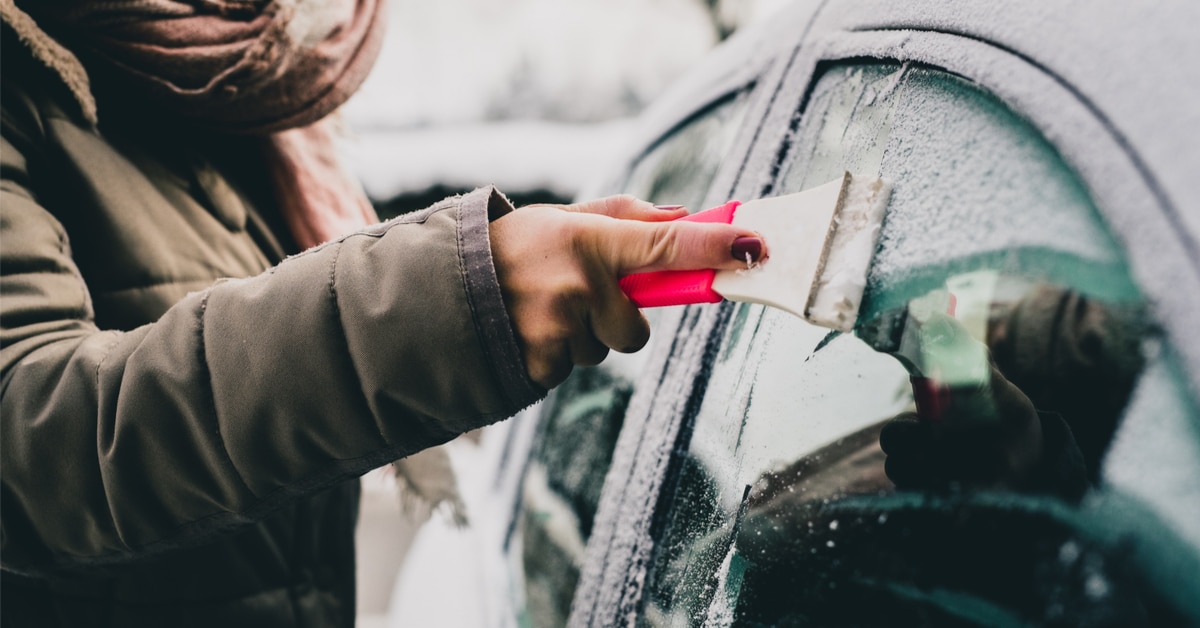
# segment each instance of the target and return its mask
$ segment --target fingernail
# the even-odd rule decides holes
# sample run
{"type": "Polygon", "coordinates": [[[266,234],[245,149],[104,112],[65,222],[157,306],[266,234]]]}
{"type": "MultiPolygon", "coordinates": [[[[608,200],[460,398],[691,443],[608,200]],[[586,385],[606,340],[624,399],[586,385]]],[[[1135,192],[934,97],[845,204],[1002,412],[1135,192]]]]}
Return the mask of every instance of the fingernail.
{"type": "Polygon", "coordinates": [[[680,209],[684,207],[684,205],[655,205],[655,208],[659,210],[670,211],[674,211],[680,209]]]}
{"type": "Polygon", "coordinates": [[[735,260],[742,261],[748,261],[752,263],[758,262],[763,252],[763,243],[760,238],[752,237],[739,237],[733,241],[731,248],[731,255],[735,260]]]}

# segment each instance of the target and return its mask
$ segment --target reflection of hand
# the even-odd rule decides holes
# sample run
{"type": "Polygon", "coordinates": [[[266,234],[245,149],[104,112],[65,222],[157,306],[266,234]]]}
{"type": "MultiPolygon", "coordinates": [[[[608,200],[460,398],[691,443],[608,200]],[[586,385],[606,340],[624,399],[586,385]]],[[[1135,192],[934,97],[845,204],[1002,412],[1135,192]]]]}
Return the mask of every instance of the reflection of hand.
{"type": "Polygon", "coordinates": [[[952,485],[981,488],[1022,488],[1036,481],[1033,477],[1042,459],[1043,445],[1042,423],[1030,400],[992,365],[989,379],[984,385],[970,388],[956,387],[951,389],[949,409],[933,422],[913,411],[899,415],[885,426],[880,435],[880,446],[887,455],[885,470],[889,478],[900,488],[940,488],[952,485]],[[993,410],[979,417],[978,409],[993,410]]]}
{"type": "Polygon", "coordinates": [[[600,363],[610,348],[625,352],[636,351],[649,340],[648,321],[620,289],[617,279],[626,274],[658,270],[727,269],[745,267],[745,254],[735,257],[731,250],[736,238],[758,236],[748,230],[724,224],[671,222],[687,213],[681,209],[661,209],[625,195],[569,206],[529,206],[512,212],[492,222],[490,235],[495,267],[506,305],[531,378],[547,388],[559,384],[574,366],[600,363]]]}
{"type": "Polygon", "coordinates": [[[1107,302],[1058,286],[1041,284],[1015,303],[997,305],[989,321],[988,342],[997,366],[1041,409],[1051,409],[1061,414],[1073,435],[1094,479],[1144,362],[1141,343],[1155,333],[1142,303],[1107,302]]]}

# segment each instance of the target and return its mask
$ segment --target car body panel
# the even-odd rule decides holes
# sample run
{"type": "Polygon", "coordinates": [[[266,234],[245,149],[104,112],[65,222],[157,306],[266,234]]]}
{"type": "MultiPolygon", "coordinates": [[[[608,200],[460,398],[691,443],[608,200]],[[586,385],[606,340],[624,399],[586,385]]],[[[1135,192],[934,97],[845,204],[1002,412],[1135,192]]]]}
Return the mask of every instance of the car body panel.
{"type": "MultiPolygon", "coordinates": [[[[1031,5],[1001,9],[981,3],[922,2],[901,4],[856,2],[823,4],[810,29],[795,32],[797,44],[773,66],[782,83],[759,88],[758,102],[768,103],[748,156],[730,155],[738,175],[727,196],[750,199],[773,192],[777,173],[793,158],[794,137],[816,78],[831,62],[878,59],[946,70],[980,85],[1037,128],[1084,184],[1085,191],[1124,248],[1132,273],[1172,340],[1171,349],[1183,365],[1182,380],[1197,389],[1197,344],[1187,337],[1198,288],[1191,231],[1182,215],[1200,215],[1176,168],[1150,168],[1150,161],[1178,155],[1177,140],[1168,141],[1140,104],[1149,93],[1172,105],[1172,124],[1184,124],[1195,115],[1183,103],[1193,102],[1197,81],[1165,81],[1120,58],[1133,49],[1164,61],[1194,46],[1182,28],[1153,28],[1189,16],[1195,11],[1178,3],[1153,16],[1129,7],[1075,3],[1050,8],[1031,5]],[[1058,35],[1065,28],[1072,36],[1066,45],[1058,35]],[[1169,195],[1165,187],[1178,187],[1182,193],[1169,195]],[[1187,208],[1172,201],[1181,196],[1187,208]],[[1126,29],[1126,20],[1140,27],[1126,29]]],[[[629,621],[637,616],[647,569],[663,515],[664,483],[678,473],[677,453],[691,441],[695,406],[710,382],[712,357],[718,352],[720,338],[714,332],[729,323],[731,307],[693,308],[677,317],[679,333],[672,341],[655,344],[655,361],[664,365],[658,380],[643,381],[635,394],[626,425],[640,431],[622,436],[599,516],[614,521],[608,539],[593,537],[585,581],[571,621],[577,626],[629,621]]],[[[1183,481],[1195,466],[1195,451],[1185,446],[1177,455],[1181,472],[1161,481],[1179,488],[1159,506],[1183,505],[1171,515],[1183,522],[1199,502],[1183,481]]],[[[1195,416],[1190,399],[1173,416],[1195,416]]],[[[1146,465],[1130,464],[1125,478],[1141,474],[1146,465]]],[[[1195,429],[1185,421],[1178,429],[1195,429]]]]}
{"type": "MultiPolygon", "coordinates": [[[[514,427],[498,475],[512,480],[479,493],[496,517],[480,546],[487,576],[478,585],[508,600],[489,604],[486,625],[560,623],[573,587],[568,625],[729,625],[753,566],[746,531],[763,531],[762,495],[776,461],[825,455],[840,461],[808,487],[833,502],[803,513],[818,530],[807,543],[822,554],[801,577],[927,612],[933,624],[1019,624],[1042,612],[1047,624],[1095,606],[1098,618],[1138,620],[1137,591],[1197,622],[1194,584],[1200,577],[1200,410],[1200,346],[1189,329],[1200,300],[1200,201],[1191,192],[1200,109],[1199,42],[1188,32],[1200,10],[1186,2],[1035,2],[811,0],[794,3],[770,22],[740,33],[645,113],[622,159],[584,195],[629,192],[661,203],[684,202],[692,209],[801,190],[846,168],[891,178],[896,186],[870,279],[865,317],[883,313],[946,280],[962,293],[1016,278],[1069,287],[1104,302],[1148,309],[1156,327],[1140,348],[1146,359],[1087,499],[1078,505],[1015,493],[972,491],[957,496],[856,492],[854,481],[881,482],[876,444],[881,420],[913,404],[905,369],[851,336],[832,336],[753,305],[720,304],[654,311],[652,345],[631,359],[600,366],[618,374],[606,380],[587,369],[572,377],[599,385],[568,385],[514,427]],[[925,577],[974,581],[993,570],[1048,570],[1066,592],[1055,599],[1033,589],[1004,603],[1004,586],[920,587],[898,578],[865,585],[839,566],[874,558],[874,552],[920,568],[920,556],[945,556],[925,577]],[[701,591],[673,607],[659,603],[664,586],[701,591]],[[592,440],[613,447],[611,458],[598,461],[592,440]],[[581,482],[579,472],[605,476],[597,502],[595,477],[581,482]],[[574,428],[606,433],[599,441],[574,428]],[[712,481],[696,489],[699,470],[712,481]],[[614,385],[627,391],[614,406],[614,385]]],[[[824,612],[855,601],[817,592],[804,602],[824,612]]]]}

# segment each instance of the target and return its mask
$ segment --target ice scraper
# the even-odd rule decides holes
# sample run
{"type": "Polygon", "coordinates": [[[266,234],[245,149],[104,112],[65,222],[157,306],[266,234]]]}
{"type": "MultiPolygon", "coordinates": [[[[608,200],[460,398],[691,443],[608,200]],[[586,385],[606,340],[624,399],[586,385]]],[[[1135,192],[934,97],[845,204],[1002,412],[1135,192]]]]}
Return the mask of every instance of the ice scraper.
{"type": "Polygon", "coordinates": [[[812,323],[832,329],[850,331],[855,325],[864,290],[867,271],[873,256],[891,186],[882,179],[845,174],[838,179],[803,192],[745,202],[735,201],[679,219],[687,221],[728,223],[752,230],[764,237],[769,258],[740,270],[663,271],[628,275],[619,282],[623,290],[638,307],[647,307],[718,302],[723,299],[764,304],[788,311],[812,323]]]}

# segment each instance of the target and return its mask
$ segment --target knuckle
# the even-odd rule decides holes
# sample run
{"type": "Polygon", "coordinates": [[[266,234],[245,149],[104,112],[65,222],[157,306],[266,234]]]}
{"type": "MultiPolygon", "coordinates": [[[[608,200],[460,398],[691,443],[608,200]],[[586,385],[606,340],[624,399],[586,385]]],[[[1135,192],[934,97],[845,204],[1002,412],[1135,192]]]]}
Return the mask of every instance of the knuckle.
{"type": "Polygon", "coordinates": [[[561,317],[565,319],[577,317],[576,313],[588,308],[594,301],[594,287],[586,274],[581,272],[571,272],[561,275],[556,282],[552,295],[554,311],[561,317]]]}
{"type": "Polygon", "coordinates": [[[639,211],[649,204],[634,196],[629,194],[619,194],[602,198],[603,213],[612,217],[616,217],[635,218],[639,216],[639,211]]]}
{"type": "Polygon", "coordinates": [[[539,352],[527,362],[527,370],[532,380],[547,388],[553,388],[566,379],[573,367],[565,349],[553,349],[539,352]]]}
{"type": "Polygon", "coordinates": [[[636,204],[639,201],[635,197],[629,194],[618,194],[609,197],[606,199],[608,204],[612,207],[617,208],[636,204]]]}
{"type": "Polygon", "coordinates": [[[648,257],[659,263],[669,263],[674,259],[680,237],[680,229],[678,224],[672,223],[666,223],[653,230],[648,245],[648,257]]]}
{"type": "Polygon", "coordinates": [[[541,351],[549,352],[553,346],[560,342],[561,338],[559,334],[553,331],[549,325],[543,325],[529,331],[526,344],[541,351]]]}

